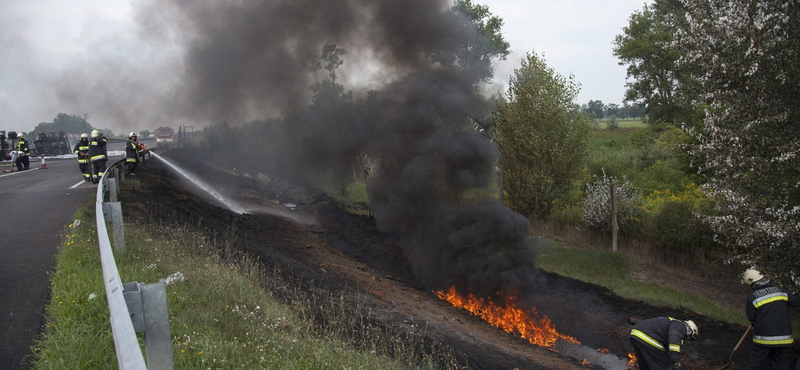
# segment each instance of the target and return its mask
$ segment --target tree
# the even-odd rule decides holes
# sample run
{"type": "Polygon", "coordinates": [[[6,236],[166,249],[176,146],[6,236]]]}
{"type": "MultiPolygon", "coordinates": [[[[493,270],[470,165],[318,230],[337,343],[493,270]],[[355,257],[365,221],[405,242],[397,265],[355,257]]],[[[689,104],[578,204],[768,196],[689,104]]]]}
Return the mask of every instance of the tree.
{"type": "Polygon", "coordinates": [[[506,102],[501,108],[498,126],[499,141],[503,151],[500,164],[504,174],[504,189],[511,207],[520,213],[541,218],[549,216],[554,200],[564,196],[572,187],[571,179],[577,178],[583,168],[591,135],[591,127],[588,117],[574,101],[579,91],[579,85],[572,76],[566,79],[547,66],[545,60],[532,53],[528,53],[527,57],[511,79],[506,102]]]}
{"type": "Polygon", "coordinates": [[[497,58],[504,60],[510,52],[508,42],[503,38],[502,33],[503,19],[492,14],[487,5],[473,4],[471,0],[456,0],[454,5],[451,9],[451,14],[461,14],[465,16],[460,23],[462,27],[473,28],[474,31],[466,34],[472,34],[478,37],[462,44],[460,50],[456,53],[457,63],[463,66],[463,69],[473,68],[481,82],[489,82],[493,76],[494,72],[491,63],[492,59],[497,58]]]}
{"type": "Polygon", "coordinates": [[[693,86],[691,74],[686,71],[678,70],[676,63],[681,55],[677,48],[672,45],[672,35],[675,31],[675,25],[669,21],[671,16],[678,16],[683,13],[681,7],[676,5],[674,0],[657,0],[651,5],[645,5],[643,9],[635,12],[630,16],[629,25],[623,28],[623,34],[617,35],[614,41],[613,53],[620,59],[620,65],[628,64],[627,77],[634,80],[627,83],[625,101],[642,102],[645,106],[650,121],[663,121],[677,124],[694,122],[692,103],[693,95],[692,90],[693,86]]]}
{"type": "Polygon", "coordinates": [[[704,158],[700,171],[710,176],[707,188],[717,201],[719,214],[706,217],[719,239],[738,251],[736,260],[747,266],[756,266],[783,285],[800,284],[800,186],[800,112],[800,68],[800,3],[792,0],[726,1],[686,1],[681,2],[686,8],[686,15],[675,15],[672,21],[679,26],[675,36],[675,45],[682,55],[679,66],[698,78],[702,100],[710,102],[705,112],[704,127],[693,132],[700,142],[690,151],[698,158],[704,158]]]}
{"type": "Polygon", "coordinates": [[[60,113],[54,118],[53,122],[42,122],[38,124],[30,134],[31,137],[35,137],[40,133],[46,133],[63,131],[67,134],[75,134],[90,133],[93,128],[88,122],[89,114],[84,114],[83,116],[73,115],[69,115],[64,113],[60,113]]]}
{"type": "Polygon", "coordinates": [[[590,100],[587,104],[583,106],[583,109],[587,114],[596,119],[601,119],[605,117],[604,111],[605,107],[602,101],[598,100],[590,100]]]}
{"type": "Polygon", "coordinates": [[[143,130],[139,132],[139,139],[149,139],[151,136],[152,134],[153,133],[148,130],[143,130]]]}

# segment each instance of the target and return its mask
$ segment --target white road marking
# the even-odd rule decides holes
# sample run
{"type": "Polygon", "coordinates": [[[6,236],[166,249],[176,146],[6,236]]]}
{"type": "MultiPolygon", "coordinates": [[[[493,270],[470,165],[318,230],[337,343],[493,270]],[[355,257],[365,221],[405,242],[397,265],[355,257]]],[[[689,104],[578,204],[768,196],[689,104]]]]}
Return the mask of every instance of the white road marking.
{"type": "Polygon", "coordinates": [[[1,175],[0,176],[0,177],[4,177],[18,174],[23,172],[27,172],[35,170],[37,170],[40,168],[30,168],[32,169],[22,171],[18,171],[16,170],[13,172],[8,173],[1,175]]]}
{"type": "Polygon", "coordinates": [[[86,182],[85,180],[82,180],[80,181],[74,185],[69,188],[70,189],[74,189],[81,185],[82,184],[86,182]]]}

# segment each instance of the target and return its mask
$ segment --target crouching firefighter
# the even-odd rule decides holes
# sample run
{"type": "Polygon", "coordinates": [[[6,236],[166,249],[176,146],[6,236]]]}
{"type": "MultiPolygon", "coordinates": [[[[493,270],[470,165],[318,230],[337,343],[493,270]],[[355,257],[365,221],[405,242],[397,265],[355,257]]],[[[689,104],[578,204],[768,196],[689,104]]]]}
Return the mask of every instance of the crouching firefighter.
{"type": "Polygon", "coordinates": [[[753,346],[747,368],[748,370],[761,369],[768,357],[776,370],[789,370],[790,366],[789,356],[793,343],[793,333],[789,307],[800,307],[800,301],[798,296],[788,291],[772,285],[770,281],[757,270],[749,268],[742,276],[743,283],[748,285],[754,290],[747,296],[746,311],[747,317],[753,326],[753,346]]]}
{"type": "Polygon", "coordinates": [[[98,130],[92,130],[91,137],[89,143],[89,159],[92,167],[92,171],[94,178],[94,182],[98,182],[106,170],[107,154],[107,140],[100,134],[98,130]]]}
{"type": "Polygon", "coordinates": [[[137,142],[137,136],[135,132],[131,132],[129,135],[129,139],[126,144],[125,148],[126,152],[126,168],[128,174],[134,175],[140,161],[139,154],[139,146],[137,142]]]}
{"type": "Polygon", "coordinates": [[[641,321],[634,326],[630,334],[630,341],[635,353],[640,370],[677,370],[681,368],[680,353],[685,340],[694,340],[698,333],[698,328],[692,320],[679,320],[668,317],[659,317],[641,321]]]}
{"type": "Polygon", "coordinates": [[[81,172],[85,181],[90,181],[89,160],[89,134],[83,133],[79,142],[75,146],[73,152],[77,155],[77,159],[79,166],[81,172]]]}

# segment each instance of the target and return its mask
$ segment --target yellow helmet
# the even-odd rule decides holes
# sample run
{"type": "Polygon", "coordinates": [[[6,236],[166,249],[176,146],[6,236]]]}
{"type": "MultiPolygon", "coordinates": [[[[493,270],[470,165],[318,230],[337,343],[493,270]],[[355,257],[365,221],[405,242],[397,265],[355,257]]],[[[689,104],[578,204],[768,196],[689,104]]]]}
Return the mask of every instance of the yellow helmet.
{"type": "Polygon", "coordinates": [[[80,137],[83,138],[88,138],[89,136],[88,134],[84,133],[82,133],[80,137]]]}
{"type": "Polygon", "coordinates": [[[98,137],[100,133],[98,130],[93,130],[91,133],[91,137],[98,137]]]}

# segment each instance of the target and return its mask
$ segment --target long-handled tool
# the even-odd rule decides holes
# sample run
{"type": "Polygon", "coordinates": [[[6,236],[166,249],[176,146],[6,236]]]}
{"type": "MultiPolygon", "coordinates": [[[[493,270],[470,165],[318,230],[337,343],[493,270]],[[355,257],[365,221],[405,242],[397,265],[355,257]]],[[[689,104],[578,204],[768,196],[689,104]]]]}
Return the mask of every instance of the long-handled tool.
{"type": "Polygon", "coordinates": [[[733,359],[732,359],[735,352],[736,352],[743,342],[752,329],[754,325],[750,325],[745,332],[731,353],[726,364],[716,370],[722,370],[727,368],[733,365],[733,359]]]}

